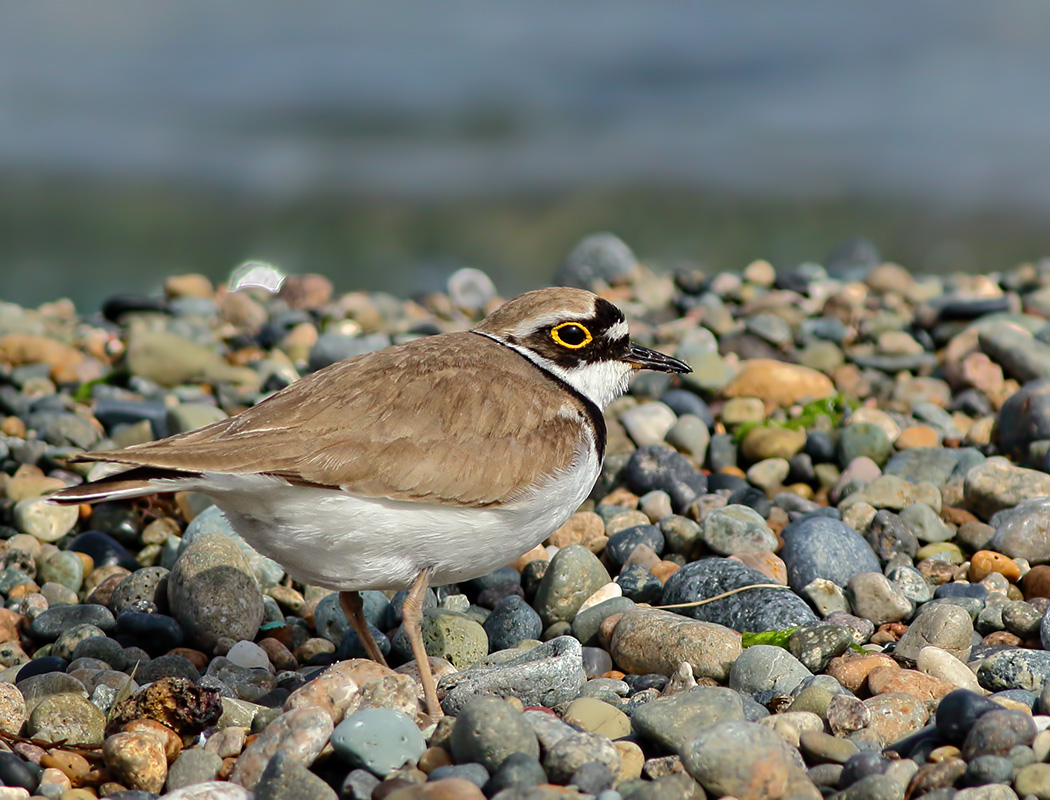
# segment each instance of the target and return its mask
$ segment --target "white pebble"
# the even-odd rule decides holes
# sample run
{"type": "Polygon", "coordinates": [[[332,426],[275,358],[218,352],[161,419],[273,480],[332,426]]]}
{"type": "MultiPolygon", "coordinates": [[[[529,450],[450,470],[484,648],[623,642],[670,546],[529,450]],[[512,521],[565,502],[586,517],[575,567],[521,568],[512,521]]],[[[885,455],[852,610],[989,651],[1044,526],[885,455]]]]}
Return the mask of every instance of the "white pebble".
{"type": "Polygon", "coordinates": [[[258,645],[249,641],[243,640],[232,646],[226,656],[231,663],[244,668],[260,668],[273,671],[273,668],[265,651],[258,645]]]}

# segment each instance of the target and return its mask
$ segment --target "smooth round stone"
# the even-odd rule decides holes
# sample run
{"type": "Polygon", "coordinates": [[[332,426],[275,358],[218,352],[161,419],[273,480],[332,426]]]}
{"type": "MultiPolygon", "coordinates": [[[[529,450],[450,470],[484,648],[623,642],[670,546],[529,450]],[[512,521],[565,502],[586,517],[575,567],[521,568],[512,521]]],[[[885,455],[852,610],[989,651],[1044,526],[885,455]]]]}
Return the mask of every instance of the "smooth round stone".
{"type": "Polygon", "coordinates": [[[15,678],[15,682],[20,682],[32,677],[54,673],[64,673],[69,663],[68,659],[53,655],[37,657],[24,664],[19,670],[15,678]]]}
{"type": "Polygon", "coordinates": [[[974,692],[964,689],[958,689],[951,692],[941,699],[935,715],[935,721],[938,733],[946,742],[961,745],[980,717],[988,712],[1003,709],[1000,705],[974,692]]]}
{"type": "Polygon", "coordinates": [[[357,356],[383,349],[391,344],[390,336],[382,333],[368,335],[352,336],[336,332],[328,332],[319,335],[308,355],[308,367],[311,372],[317,371],[337,362],[357,356]]]}
{"type": "Polygon", "coordinates": [[[705,426],[709,430],[714,427],[715,421],[713,415],[708,406],[699,396],[685,389],[670,389],[662,394],[659,399],[673,411],[681,419],[687,416],[698,418],[705,426]]]}
{"type": "Polygon", "coordinates": [[[484,622],[483,627],[488,638],[490,650],[494,652],[513,647],[524,639],[538,639],[542,633],[543,625],[539,614],[522,598],[511,594],[499,601],[484,622]]]}
{"type": "Polygon", "coordinates": [[[169,435],[187,432],[227,418],[228,416],[222,409],[202,403],[182,403],[167,410],[166,419],[169,435]]]}
{"type": "Polygon", "coordinates": [[[660,445],[644,445],[635,450],[625,466],[622,475],[629,489],[641,495],[656,490],[663,490],[670,496],[674,510],[679,514],[707,491],[707,481],[703,474],[696,471],[685,456],[670,448],[660,445]]]}
{"type": "Polygon", "coordinates": [[[595,555],[581,545],[569,545],[559,550],[552,559],[539,585],[533,605],[545,626],[561,621],[571,621],[585,600],[603,586],[610,582],[609,574],[595,555]]]}
{"type": "Polygon", "coordinates": [[[72,530],[79,518],[79,512],[76,505],[61,506],[49,502],[44,498],[32,498],[19,501],[15,504],[12,515],[12,522],[18,531],[28,534],[45,543],[57,541],[72,530]]]}
{"type": "MultiPolygon", "coordinates": [[[[996,550],[1012,557],[1023,557],[1035,562],[1050,560],[1050,554],[1043,548],[1031,552],[1021,552],[1018,544],[1013,543],[1011,535],[1000,538],[999,530],[1008,520],[1015,524],[1036,509],[1047,504],[1046,496],[1050,494],[1050,474],[1015,466],[1002,457],[994,457],[971,469],[966,475],[964,482],[964,499],[966,508],[982,519],[988,520],[998,530],[991,547],[996,550]],[[998,512],[1003,512],[1003,516],[992,520],[998,512]]],[[[1040,538],[1045,542],[1045,528],[1040,538]]]]}
{"type": "Polygon", "coordinates": [[[834,440],[826,433],[819,431],[809,431],[807,437],[803,452],[811,458],[814,464],[830,463],[836,461],[836,450],[834,440]]]}
{"type": "Polygon", "coordinates": [[[786,428],[758,426],[752,429],[745,436],[741,444],[741,453],[747,461],[752,463],[774,458],[789,459],[801,452],[806,440],[805,431],[786,428]]]}
{"type": "Polygon", "coordinates": [[[969,760],[981,755],[1006,755],[1017,745],[1030,745],[1035,738],[1036,728],[1031,716],[1022,712],[1005,709],[989,710],[978,717],[968,733],[961,748],[964,759],[969,760]]]}
{"type": "Polygon", "coordinates": [[[537,760],[540,752],[536,735],[520,713],[504,700],[492,697],[478,697],[466,704],[458,713],[450,738],[451,751],[457,763],[476,762],[481,764],[491,773],[496,773],[508,757],[515,753],[524,753],[537,760]]]}
{"type": "Polygon", "coordinates": [[[253,642],[247,641],[239,641],[226,653],[226,658],[233,664],[239,667],[250,669],[271,669],[271,665],[265,650],[253,642]]]}
{"type": "Polygon", "coordinates": [[[976,692],[981,690],[978,682],[975,673],[968,668],[965,663],[946,651],[934,646],[926,646],[920,651],[916,664],[918,669],[924,673],[954,686],[976,692]]]}
{"type": "MultiPolygon", "coordinates": [[[[739,592],[707,604],[679,609],[682,614],[696,619],[720,624],[738,631],[758,631],[777,630],[817,621],[816,616],[805,601],[794,593],[785,589],[757,588],[739,592]]],[[[768,576],[737,561],[720,558],[706,558],[686,565],[671,575],[666,581],[661,605],[670,605],[707,599],[740,587],[770,583],[768,576]]]]}
{"type": "Polygon", "coordinates": [[[138,512],[125,503],[111,502],[96,504],[93,508],[91,523],[93,528],[111,537],[125,546],[137,546],[143,528],[142,521],[138,512]]]}
{"type": "Polygon", "coordinates": [[[804,678],[808,677],[812,674],[797,658],[783,648],[767,645],[754,645],[743,650],[742,654],[732,664],[729,676],[729,686],[735,690],[750,694],[767,691],[790,694],[804,678]]]}
{"type": "Polygon", "coordinates": [[[175,618],[163,614],[126,611],[118,617],[115,636],[117,640],[126,646],[133,645],[141,646],[152,656],[160,655],[174,648],[182,646],[185,640],[184,629],[175,618]]]}
{"type": "Polygon", "coordinates": [[[1009,602],[1003,609],[1002,617],[1006,630],[1024,639],[1030,638],[1040,632],[1042,619],[1044,614],[1028,603],[1020,601],[1009,602]]]}
{"type": "Polygon", "coordinates": [[[870,422],[857,422],[842,429],[839,440],[839,463],[844,467],[858,457],[867,457],[880,466],[886,463],[892,451],[892,443],[884,430],[877,424],[870,422]]]}
{"type": "Polygon", "coordinates": [[[675,413],[667,406],[657,401],[653,401],[636,406],[622,413],[619,419],[624,428],[637,446],[657,445],[663,442],[665,436],[674,425],[677,420],[675,413]]]}
{"type": "Polygon", "coordinates": [[[571,630],[573,635],[584,645],[595,645],[599,643],[598,634],[604,620],[613,615],[622,614],[635,610],[637,607],[635,602],[628,598],[622,597],[614,597],[580,611],[573,620],[571,630]]]}
{"type": "Polygon", "coordinates": [[[358,711],[346,717],[335,729],[331,736],[331,744],[337,755],[352,767],[361,767],[382,778],[405,765],[414,765],[426,748],[426,741],[412,720],[400,712],[381,708],[372,708],[358,711]]]}
{"type": "Polygon", "coordinates": [[[1050,498],[1037,497],[1025,501],[1013,508],[999,512],[992,517],[991,522],[995,532],[989,544],[991,549],[1013,558],[1023,558],[1034,564],[1050,561],[1050,498]]]}
{"type": "Polygon", "coordinates": [[[57,606],[47,609],[34,619],[30,625],[29,632],[32,638],[42,641],[54,641],[67,629],[80,625],[93,625],[107,633],[114,630],[116,623],[112,613],[104,606],[91,604],[57,606]]]}
{"type": "Polygon", "coordinates": [[[168,793],[181,789],[214,780],[222,765],[222,760],[219,756],[200,747],[182,751],[170,766],[165,786],[168,793]]]}
{"type": "Polygon", "coordinates": [[[591,288],[597,279],[613,285],[626,279],[635,268],[637,261],[629,246],[612,233],[598,233],[587,236],[576,245],[556,272],[552,285],[570,286],[580,288],[591,288]]]}
{"type": "Polygon", "coordinates": [[[969,469],[985,460],[984,455],[974,448],[949,449],[945,448],[913,448],[895,454],[884,467],[884,474],[899,477],[913,483],[928,481],[941,488],[952,480],[963,478],[969,469]]]}
{"type": "Polygon", "coordinates": [[[1001,784],[1008,785],[1013,782],[1014,767],[1011,761],[1006,757],[997,755],[982,755],[974,758],[969,761],[963,781],[967,786],[980,786],[990,784],[1001,784]]]}
{"type": "Polygon", "coordinates": [[[950,605],[925,606],[897,644],[894,653],[895,657],[913,662],[917,661],[923,648],[933,646],[945,651],[964,662],[968,660],[971,650],[974,628],[969,614],[959,607],[950,605]]]}
{"type": "Polygon", "coordinates": [[[609,653],[599,647],[584,647],[582,654],[584,671],[588,678],[594,678],[602,675],[613,669],[614,665],[611,657],[609,653]]]}
{"type": "MultiPolygon", "coordinates": [[[[335,656],[338,661],[343,661],[355,658],[368,658],[368,654],[361,640],[353,630],[347,630],[336,649],[335,656]]],[[[376,644],[385,657],[389,657],[392,651],[392,642],[383,632],[370,623],[368,623],[370,631],[376,644]]]]}
{"type": "Polygon", "coordinates": [[[796,592],[800,592],[815,579],[822,578],[844,587],[855,574],[879,571],[879,561],[871,547],[860,534],[841,521],[824,516],[813,516],[800,519],[786,526],[781,533],[784,545],[779,554],[787,567],[789,584],[796,592]]]}
{"type": "Polygon", "coordinates": [[[41,699],[30,714],[27,723],[27,731],[30,737],[53,742],[65,741],[89,744],[99,744],[103,743],[106,717],[100,709],[87,699],[75,694],[59,694],[41,699]]]}
{"type": "Polygon", "coordinates": [[[765,493],[757,488],[749,486],[745,486],[733,492],[726,500],[726,506],[736,505],[747,507],[755,511],[764,519],[768,519],[772,512],[772,504],[765,493]]]}
{"type": "Polygon", "coordinates": [[[729,505],[722,508],[713,509],[704,518],[701,524],[701,536],[710,549],[721,555],[733,555],[746,552],[762,552],[776,550],[778,543],[776,537],[760,514],[754,510],[742,505],[729,505]]]}
{"type": "Polygon", "coordinates": [[[622,569],[616,581],[621,588],[623,596],[637,603],[657,604],[662,596],[663,592],[663,586],[658,578],[642,565],[631,565],[622,569]]]}
{"type": "Polygon", "coordinates": [[[167,678],[181,678],[196,683],[201,679],[200,673],[190,660],[180,655],[167,653],[138,666],[135,676],[142,685],[167,678]]]}
{"type": "Polygon", "coordinates": [[[906,597],[880,572],[869,572],[853,575],[847,586],[847,596],[856,615],[869,620],[877,626],[902,620],[912,612],[913,606],[910,600],[906,597]]]}
{"type": "Polygon", "coordinates": [[[729,434],[716,434],[712,435],[708,451],[708,465],[714,475],[728,468],[737,467],[738,455],[738,449],[734,438],[729,434]]]}
{"type": "MultiPolygon", "coordinates": [[[[0,752],[0,780],[3,786],[22,789],[26,791],[28,796],[35,791],[40,783],[40,768],[35,764],[24,760],[13,752],[0,752]]],[[[10,796],[17,797],[13,792],[10,796]]]]}
{"type": "Polygon", "coordinates": [[[724,425],[731,429],[742,424],[762,422],[765,418],[765,406],[761,399],[749,397],[738,397],[727,400],[723,405],[721,418],[724,425]]]}
{"type": "Polygon", "coordinates": [[[220,638],[253,640],[262,622],[264,613],[261,592],[247,561],[235,542],[223,535],[209,534],[196,539],[180,555],[168,578],[168,599],[170,608],[190,640],[206,651],[211,651],[220,638]]]}
{"type": "Polygon", "coordinates": [[[38,582],[42,584],[49,582],[56,583],[66,587],[74,592],[79,591],[84,580],[84,562],[75,553],[67,551],[60,551],[55,553],[42,564],[38,572],[38,582]]]}
{"type": "Polygon", "coordinates": [[[689,663],[696,678],[709,678],[723,682],[730,674],[730,668],[741,656],[740,637],[733,631],[721,625],[691,619],[666,611],[651,609],[628,611],[617,623],[609,648],[615,662],[623,671],[636,674],[660,673],[671,676],[682,662],[689,663]]]}
{"type": "Polygon", "coordinates": [[[752,723],[731,721],[719,723],[702,732],[681,751],[682,763],[691,776],[701,784],[709,794],[716,796],[731,796],[744,800],[757,800],[761,798],[783,796],[791,773],[796,767],[786,743],[772,730],[752,723]]]}
{"type": "Polygon", "coordinates": [[[243,555],[259,583],[260,587],[264,590],[278,584],[284,576],[284,570],[277,562],[260,554],[235,532],[226,517],[217,506],[209,506],[194,518],[187,527],[179,543],[179,557],[197,539],[209,534],[216,533],[226,536],[232,540],[243,555]]]}
{"type": "Polygon", "coordinates": [[[667,433],[665,437],[666,442],[680,452],[693,458],[699,465],[704,463],[711,437],[708,424],[697,416],[680,413],[676,422],[667,433]]]}
{"type": "Polygon", "coordinates": [[[605,551],[605,556],[608,562],[617,567],[622,566],[638,545],[645,545],[649,547],[658,555],[663,553],[665,545],[664,537],[658,526],[647,524],[633,526],[617,532],[610,535],[605,551]]]}
{"type": "Polygon", "coordinates": [[[537,757],[525,752],[520,751],[510,753],[502,762],[501,766],[494,772],[484,788],[487,797],[491,797],[505,789],[512,789],[525,790],[547,782],[547,776],[537,757]]]}
{"type": "Polygon", "coordinates": [[[1044,377],[1027,383],[1004,402],[997,417],[998,444],[1002,452],[1020,460],[1027,456],[1029,447],[1032,442],[1050,438],[1050,379],[1044,377]]]}
{"type": "Polygon", "coordinates": [[[904,508],[899,515],[918,540],[927,543],[943,542],[952,539],[955,534],[955,530],[941,519],[933,509],[922,503],[904,508]]]}

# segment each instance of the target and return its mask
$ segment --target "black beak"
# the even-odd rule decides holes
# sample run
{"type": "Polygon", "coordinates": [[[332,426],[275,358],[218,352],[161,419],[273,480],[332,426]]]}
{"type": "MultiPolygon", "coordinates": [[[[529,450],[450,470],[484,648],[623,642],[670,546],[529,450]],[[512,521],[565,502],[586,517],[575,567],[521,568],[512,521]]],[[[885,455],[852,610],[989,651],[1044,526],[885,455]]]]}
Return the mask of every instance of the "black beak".
{"type": "Polygon", "coordinates": [[[631,342],[627,354],[622,360],[637,369],[647,369],[671,373],[688,373],[692,371],[690,367],[682,361],[662,353],[631,342]]]}

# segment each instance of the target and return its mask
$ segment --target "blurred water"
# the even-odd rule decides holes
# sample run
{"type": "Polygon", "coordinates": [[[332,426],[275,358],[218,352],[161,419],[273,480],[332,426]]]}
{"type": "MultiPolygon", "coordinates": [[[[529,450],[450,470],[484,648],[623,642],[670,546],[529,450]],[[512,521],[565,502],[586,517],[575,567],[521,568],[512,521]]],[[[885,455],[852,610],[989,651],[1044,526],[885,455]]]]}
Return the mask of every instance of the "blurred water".
{"type": "MultiPolygon", "coordinates": [[[[288,4],[195,0],[166,3],[100,0],[87,4],[38,0],[5,4],[0,14],[0,172],[40,190],[60,178],[99,182],[101,196],[114,181],[158,182],[275,204],[327,197],[392,198],[429,203],[482,198],[526,198],[633,184],[796,201],[844,198],[915,202],[934,215],[1002,214],[1042,220],[1050,211],[1050,4],[960,2],[845,4],[832,0],[734,3],[608,2],[489,4],[411,0],[366,4],[313,0],[288,4]]],[[[0,264],[24,261],[28,246],[6,250],[3,241],[19,237],[17,213],[0,215],[0,264]]]]}

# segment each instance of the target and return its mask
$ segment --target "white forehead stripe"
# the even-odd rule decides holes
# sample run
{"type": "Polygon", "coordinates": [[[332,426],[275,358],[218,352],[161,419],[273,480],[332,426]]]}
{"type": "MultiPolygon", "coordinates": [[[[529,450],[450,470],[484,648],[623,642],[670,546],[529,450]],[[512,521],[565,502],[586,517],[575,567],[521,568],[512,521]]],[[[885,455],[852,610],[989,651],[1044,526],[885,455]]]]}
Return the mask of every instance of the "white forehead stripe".
{"type": "Polygon", "coordinates": [[[524,339],[536,331],[545,329],[566,321],[572,321],[563,310],[558,312],[553,312],[529,318],[521,323],[510,332],[511,337],[518,339],[524,339]]]}
{"type": "Polygon", "coordinates": [[[612,340],[615,340],[627,337],[629,334],[629,326],[627,322],[623,320],[621,320],[608,328],[604,334],[605,338],[612,340]]]}

